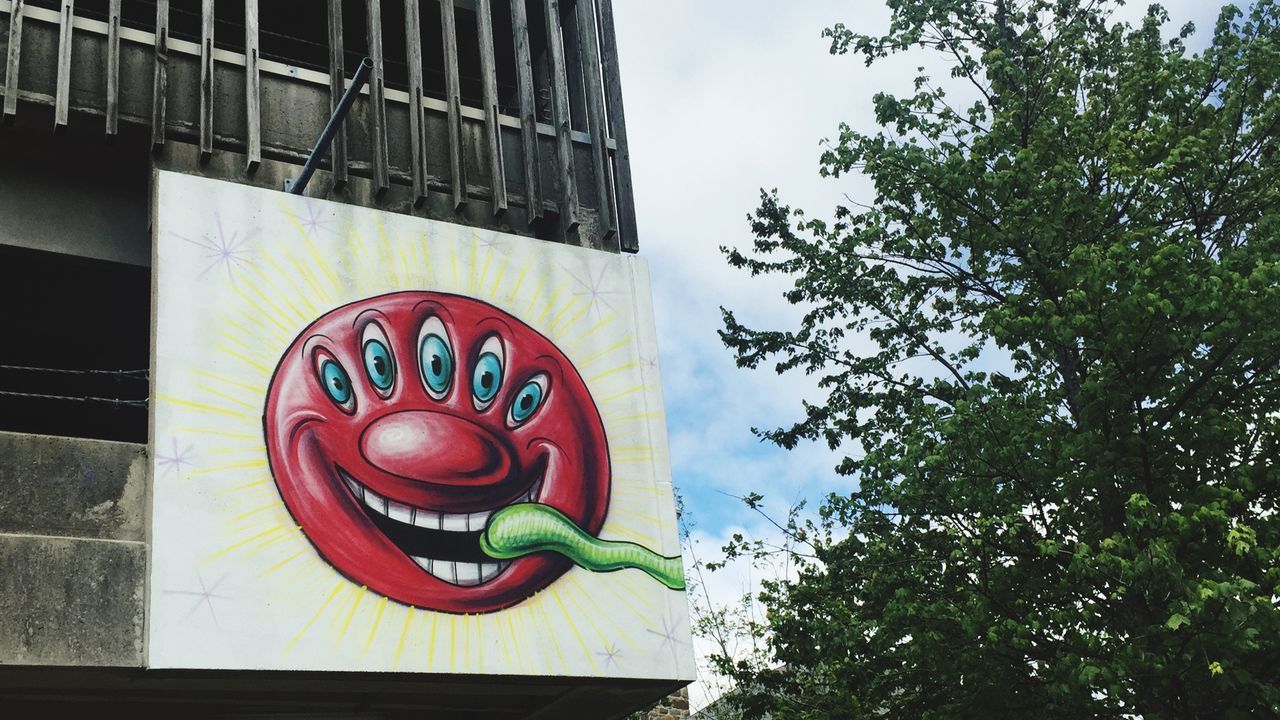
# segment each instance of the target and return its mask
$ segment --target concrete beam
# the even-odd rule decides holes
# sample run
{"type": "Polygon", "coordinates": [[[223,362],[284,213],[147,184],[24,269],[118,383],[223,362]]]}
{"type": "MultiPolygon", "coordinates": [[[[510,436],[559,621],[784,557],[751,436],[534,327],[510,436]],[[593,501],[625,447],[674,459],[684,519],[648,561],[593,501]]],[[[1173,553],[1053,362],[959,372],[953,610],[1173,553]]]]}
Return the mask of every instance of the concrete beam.
{"type": "Polygon", "coordinates": [[[143,628],[146,552],[144,543],[0,534],[0,665],[41,665],[139,667],[143,664],[143,628]]]}
{"type": "Polygon", "coordinates": [[[0,496],[0,533],[99,539],[140,542],[145,539],[146,497],[149,475],[145,446],[128,443],[0,432],[0,484],[5,490],[0,496]]]}

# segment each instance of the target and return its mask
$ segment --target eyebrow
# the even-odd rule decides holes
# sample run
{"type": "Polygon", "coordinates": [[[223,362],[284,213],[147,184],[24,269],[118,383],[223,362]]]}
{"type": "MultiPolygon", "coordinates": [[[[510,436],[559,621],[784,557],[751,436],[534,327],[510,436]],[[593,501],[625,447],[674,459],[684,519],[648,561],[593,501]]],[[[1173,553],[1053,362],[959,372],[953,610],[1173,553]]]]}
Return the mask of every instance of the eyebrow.
{"type": "Polygon", "coordinates": [[[353,328],[359,325],[362,317],[371,314],[378,316],[386,322],[390,322],[386,315],[379,310],[372,308],[360,312],[353,320],[352,325],[353,328]]]}
{"type": "Polygon", "coordinates": [[[490,326],[498,325],[505,331],[507,336],[513,335],[514,331],[510,324],[501,318],[492,316],[483,319],[475,325],[483,333],[492,333],[496,331],[490,326]]]}

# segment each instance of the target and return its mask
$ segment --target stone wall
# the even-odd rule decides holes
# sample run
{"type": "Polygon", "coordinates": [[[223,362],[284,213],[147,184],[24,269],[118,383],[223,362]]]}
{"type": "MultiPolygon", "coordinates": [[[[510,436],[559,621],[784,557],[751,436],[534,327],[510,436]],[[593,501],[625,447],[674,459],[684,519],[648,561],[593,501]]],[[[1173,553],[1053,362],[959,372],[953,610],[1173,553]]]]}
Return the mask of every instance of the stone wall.
{"type": "Polygon", "coordinates": [[[661,701],[650,709],[633,714],[628,720],[686,720],[689,716],[689,703],[688,688],[683,688],[661,701]]]}

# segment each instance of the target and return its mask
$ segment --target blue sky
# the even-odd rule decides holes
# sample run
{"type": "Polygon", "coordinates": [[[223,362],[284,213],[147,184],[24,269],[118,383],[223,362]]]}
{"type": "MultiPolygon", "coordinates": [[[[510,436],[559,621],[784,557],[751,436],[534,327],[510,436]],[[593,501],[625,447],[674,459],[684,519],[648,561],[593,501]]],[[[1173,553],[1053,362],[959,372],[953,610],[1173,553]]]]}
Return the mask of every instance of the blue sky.
{"type": "MultiPolygon", "coordinates": [[[[816,0],[793,3],[736,0],[614,0],[642,250],[651,267],[675,483],[693,517],[695,552],[706,561],[735,530],[770,538],[766,523],[730,496],[755,491],[765,494],[774,513],[783,513],[794,500],[852,489],[852,480],[834,475],[837,454],[812,443],[789,452],[758,442],[749,428],[779,426],[799,417],[801,397],[819,398],[809,377],[738,369],[717,336],[721,305],[729,307],[749,326],[782,327],[797,314],[779,297],[787,282],[777,278],[755,278],[726,266],[720,245],[746,247],[752,242],[746,215],[757,207],[760,188],[778,188],[785,201],[825,218],[845,194],[865,203],[873,197],[864,178],[822,180],[817,174],[820,139],[835,136],[840,121],[864,132],[875,132],[870,98],[880,90],[907,92],[918,65],[926,65],[936,79],[948,73],[928,56],[890,58],[868,68],[854,56],[832,57],[820,31],[838,21],[867,34],[884,32],[890,14],[881,2],[816,0]]],[[[757,584],[760,574],[779,571],[736,564],[708,579],[708,591],[715,602],[730,602],[757,584]]],[[[1193,49],[1208,41],[1218,4],[1176,0],[1164,3],[1173,20],[1169,31],[1192,19],[1199,30],[1193,49]]],[[[691,689],[696,707],[720,690],[708,677],[691,689]]],[[[1144,14],[1146,2],[1123,8],[1120,17],[1132,20],[1144,14]]]]}

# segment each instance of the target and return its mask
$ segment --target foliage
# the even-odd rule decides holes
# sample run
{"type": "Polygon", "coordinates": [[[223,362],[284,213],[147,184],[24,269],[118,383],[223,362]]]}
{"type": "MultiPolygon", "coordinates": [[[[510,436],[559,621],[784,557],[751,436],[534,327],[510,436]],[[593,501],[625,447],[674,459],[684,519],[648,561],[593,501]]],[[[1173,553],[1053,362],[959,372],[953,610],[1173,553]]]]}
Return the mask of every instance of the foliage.
{"type": "MultiPolygon", "coordinates": [[[[1114,21],[1107,3],[1079,0],[890,0],[892,28],[877,38],[837,25],[827,31],[835,54],[859,54],[869,64],[904,50],[942,53],[953,69],[941,86],[921,75],[908,96],[876,95],[877,134],[842,128],[821,159],[824,176],[863,173],[874,185],[874,203],[837,207],[830,221],[809,218],[769,192],[752,218],[753,251],[726,250],[733,266],[795,278],[785,298],[805,311],[799,325],[785,330],[751,330],[725,310],[722,337],[742,365],[817,374],[823,398],[805,404],[801,421],[760,434],[787,449],[808,438],[854,449],[837,470],[858,480],[857,492],[826,498],[812,521],[794,516],[782,526],[805,548],[795,580],[767,583],[760,597],[769,617],[764,656],[718,658],[748,715],[782,718],[1242,718],[1280,715],[1280,476],[1280,163],[1280,11],[1273,0],[1222,11],[1206,50],[1189,52],[1190,25],[1169,39],[1167,12],[1154,5],[1136,27],[1114,21]],[[953,106],[943,85],[973,103],[953,106]]],[[[772,552],[745,540],[729,547],[730,555],[772,552]]]]}

